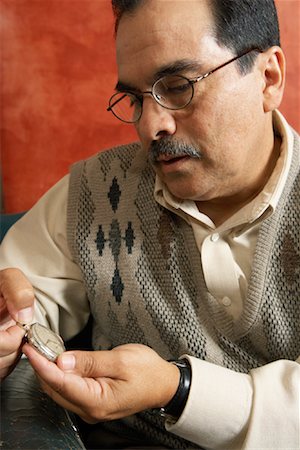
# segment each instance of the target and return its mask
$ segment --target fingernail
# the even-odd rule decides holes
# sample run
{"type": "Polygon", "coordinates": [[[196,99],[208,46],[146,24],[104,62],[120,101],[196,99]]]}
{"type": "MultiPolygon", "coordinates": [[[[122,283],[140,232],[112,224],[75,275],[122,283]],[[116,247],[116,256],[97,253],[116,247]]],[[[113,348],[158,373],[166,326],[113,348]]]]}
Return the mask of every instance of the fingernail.
{"type": "Polygon", "coordinates": [[[21,309],[17,314],[17,321],[23,324],[23,323],[25,324],[31,321],[33,317],[33,308],[31,307],[26,307],[28,308],[21,309]]]}
{"type": "Polygon", "coordinates": [[[73,370],[75,367],[75,356],[71,354],[62,354],[60,358],[60,362],[64,370],[73,370]]]}

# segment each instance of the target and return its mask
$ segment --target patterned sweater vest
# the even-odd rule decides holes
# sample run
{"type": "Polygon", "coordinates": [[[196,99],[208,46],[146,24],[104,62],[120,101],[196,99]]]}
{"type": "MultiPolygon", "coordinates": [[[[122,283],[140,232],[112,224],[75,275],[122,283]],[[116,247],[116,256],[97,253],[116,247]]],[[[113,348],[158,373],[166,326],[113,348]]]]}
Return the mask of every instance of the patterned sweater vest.
{"type": "MultiPolygon", "coordinates": [[[[300,353],[300,214],[299,137],[295,135],[293,159],[287,182],[276,211],[260,227],[247,296],[241,318],[235,324],[220,304],[207,290],[201,266],[201,259],[191,227],[181,218],[160,206],[153,198],[155,174],[139,144],[131,144],[103,152],[73,166],[71,173],[68,214],[68,240],[74,258],[82,270],[93,319],[93,345],[95,349],[108,349],[124,343],[142,343],[154,348],[164,359],[176,358],[185,353],[240,372],[247,372],[251,369],[278,359],[296,359],[300,353]]],[[[146,412],[127,420],[127,425],[138,432],[148,433],[157,442],[173,448],[189,448],[193,445],[165,431],[161,420],[146,412]]]]}

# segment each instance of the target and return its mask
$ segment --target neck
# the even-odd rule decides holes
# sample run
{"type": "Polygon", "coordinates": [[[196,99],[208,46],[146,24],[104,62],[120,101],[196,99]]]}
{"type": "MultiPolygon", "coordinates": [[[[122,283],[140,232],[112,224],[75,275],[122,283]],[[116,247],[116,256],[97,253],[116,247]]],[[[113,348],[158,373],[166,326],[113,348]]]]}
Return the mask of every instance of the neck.
{"type": "Polygon", "coordinates": [[[212,220],[216,226],[219,226],[232,216],[234,214],[251,201],[260,193],[268,181],[275,167],[280,151],[281,140],[276,137],[274,143],[273,149],[268,160],[263,169],[258,175],[256,179],[242,190],[240,190],[232,195],[225,197],[214,198],[207,201],[200,201],[196,202],[198,209],[212,220]]]}

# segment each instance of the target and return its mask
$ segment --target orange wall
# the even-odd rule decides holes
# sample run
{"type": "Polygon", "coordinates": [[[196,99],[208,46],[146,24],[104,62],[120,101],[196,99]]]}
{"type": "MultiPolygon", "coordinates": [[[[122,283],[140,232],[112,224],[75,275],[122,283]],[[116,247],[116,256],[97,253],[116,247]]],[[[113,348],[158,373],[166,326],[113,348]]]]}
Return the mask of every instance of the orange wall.
{"type": "MultiPolygon", "coordinates": [[[[0,0],[1,11],[2,67],[1,94],[2,111],[1,132],[2,167],[5,212],[20,211],[31,207],[44,192],[67,172],[71,163],[110,146],[136,139],[133,127],[118,122],[111,114],[106,112],[107,100],[112,92],[116,79],[113,30],[113,19],[109,0],[0,0]]],[[[288,67],[286,95],[281,109],[295,128],[300,132],[300,58],[299,45],[300,0],[277,0],[282,32],[282,45],[288,57],[288,67]]]]}

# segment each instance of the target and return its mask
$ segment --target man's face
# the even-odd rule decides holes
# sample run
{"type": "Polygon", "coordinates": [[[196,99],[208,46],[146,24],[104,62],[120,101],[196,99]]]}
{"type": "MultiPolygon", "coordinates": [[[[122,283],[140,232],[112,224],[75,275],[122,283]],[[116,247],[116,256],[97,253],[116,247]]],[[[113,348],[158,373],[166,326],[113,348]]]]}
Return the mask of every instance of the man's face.
{"type": "MultiPolygon", "coordinates": [[[[163,108],[149,95],[144,95],[143,112],[136,126],[144,150],[150,153],[151,145],[160,142],[157,159],[154,165],[155,170],[171,192],[178,198],[206,201],[239,195],[245,190],[254,188],[261,165],[265,163],[262,155],[266,144],[266,129],[270,129],[262,102],[262,79],[259,71],[255,66],[252,72],[244,76],[239,73],[236,64],[232,63],[214,73],[207,78],[195,84],[195,91],[193,100],[185,109],[174,111],[163,108]],[[161,148],[172,148],[174,141],[179,145],[180,156],[161,154],[161,148]],[[201,157],[186,156],[185,148],[190,148],[201,157]]],[[[213,19],[206,0],[149,0],[131,15],[126,15],[121,19],[117,35],[117,57],[119,82],[138,91],[148,91],[163,70],[168,72],[172,68],[187,65],[177,73],[193,79],[226,62],[235,55],[227,49],[219,46],[213,37],[213,19]]]]}

